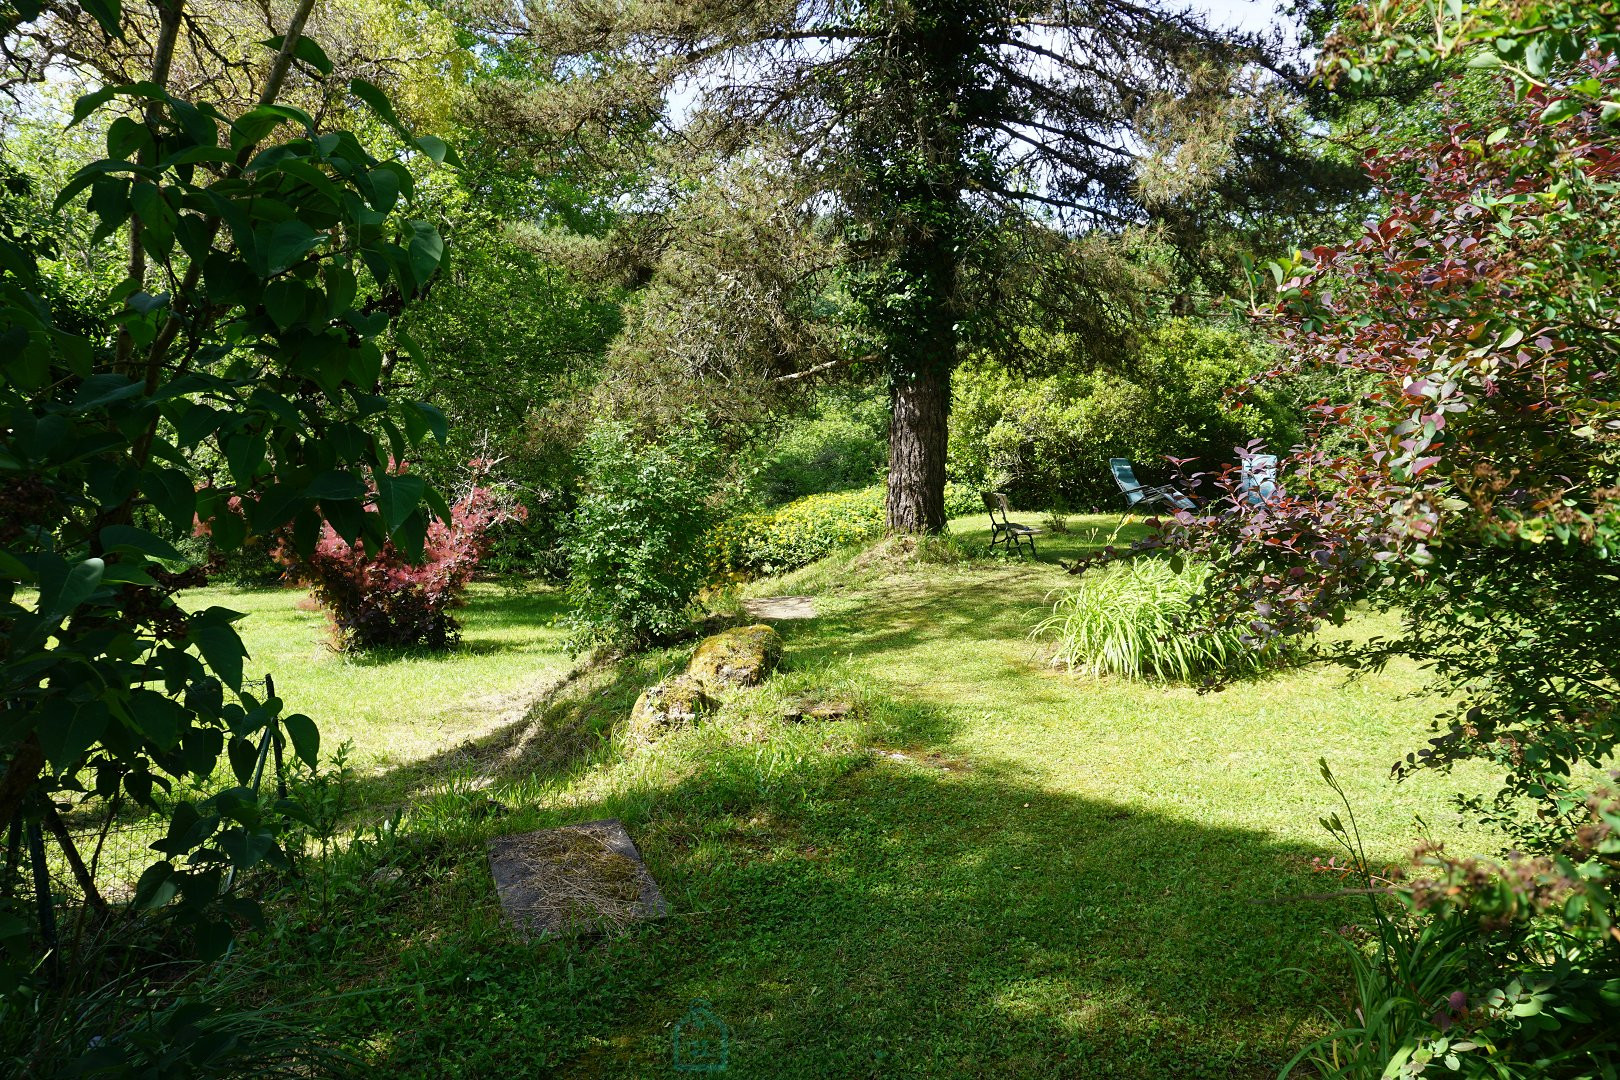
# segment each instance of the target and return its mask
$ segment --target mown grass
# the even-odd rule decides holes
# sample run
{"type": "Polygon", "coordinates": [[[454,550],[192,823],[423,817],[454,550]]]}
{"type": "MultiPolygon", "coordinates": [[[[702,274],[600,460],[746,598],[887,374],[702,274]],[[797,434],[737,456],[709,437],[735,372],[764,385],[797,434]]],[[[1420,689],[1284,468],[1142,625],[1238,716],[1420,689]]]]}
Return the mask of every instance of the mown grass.
{"type": "Polygon", "coordinates": [[[308,602],[308,591],[298,588],[212,588],[188,592],[182,600],[190,609],[219,605],[246,615],[235,625],[250,654],[245,666],[250,680],[271,674],[288,711],[306,713],[318,721],[324,752],[352,742],[354,766],[373,777],[391,776],[390,792],[373,789],[373,797],[395,796],[444,770],[454,770],[458,746],[521,714],[535,696],[564,676],[572,665],[562,646],[566,633],[555,621],[565,610],[560,590],[543,584],[515,580],[470,585],[468,606],[455,612],[463,626],[462,639],[455,651],[382,650],[359,654],[334,651],[327,617],[308,602]]]}
{"type": "MultiPolygon", "coordinates": [[[[1267,1076],[1292,1054],[1342,975],[1326,933],[1356,913],[1350,900],[1302,901],[1337,884],[1311,869],[1331,849],[1315,820],[1332,803],[1314,762],[1326,755],[1350,792],[1374,857],[1397,860],[1426,819],[1434,836],[1466,849],[1491,843],[1449,812],[1447,792],[1485,786],[1477,772],[1391,783],[1388,765],[1422,741],[1431,705],[1405,698],[1422,679],[1399,665],[1349,684],[1335,671],[1302,670],[1216,692],[1061,674],[1029,633],[1070,580],[1057,562],[1102,542],[1114,519],[1073,518],[1076,532],[1042,539],[1039,559],[972,557],[988,535],[975,518],[953,523],[956,540],[921,560],[892,545],[875,554],[849,552],[747,591],[815,595],[818,618],[783,625],[786,670],[761,688],[732,694],[718,717],[649,746],[628,740],[622,723],[638,691],[685,661],[679,648],[585,673],[516,720],[441,711],[522,666],[490,659],[531,650],[535,671],[562,670],[549,630],[519,629],[548,598],[483,590],[468,610],[469,644],[505,623],[525,644],[450,660],[311,661],[339,673],[288,673],[287,698],[322,721],[329,741],[348,733],[380,772],[357,789],[367,801],[419,790],[426,766],[440,779],[392,829],[375,830],[275,904],[271,931],[251,947],[282,988],[331,998],[323,1019],[377,1070],[400,1076],[650,1076],[670,1071],[672,1025],[701,997],[730,1026],[729,1076],[1267,1076]],[[491,835],[608,816],[624,819],[671,903],[671,917],[620,936],[523,944],[500,924],[482,842],[491,835]],[[851,718],[817,725],[783,722],[786,701],[806,695],[856,704],[851,718]],[[415,723],[447,723],[472,741],[448,756],[439,735],[406,744],[415,723]],[[424,685],[460,687],[437,712],[418,701],[424,685]],[[298,702],[298,682],[331,687],[327,697],[298,702]],[[329,716],[363,697],[370,709],[329,716]]],[[[243,629],[262,655],[308,656],[310,625],[261,608],[243,629]]]]}

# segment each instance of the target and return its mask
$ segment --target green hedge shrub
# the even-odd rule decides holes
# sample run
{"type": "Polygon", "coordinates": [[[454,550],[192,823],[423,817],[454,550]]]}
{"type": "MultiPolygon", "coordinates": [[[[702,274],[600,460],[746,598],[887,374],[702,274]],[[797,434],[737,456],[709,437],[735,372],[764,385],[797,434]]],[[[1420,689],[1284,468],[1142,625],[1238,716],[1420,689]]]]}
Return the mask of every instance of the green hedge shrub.
{"type": "Polygon", "coordinates": [[[572,645],[577,652],[598,645],[636,649],[675,637],[690,627],[694,597],[709,579],[705,542],[716,516],[713,504],[719,478],[718,452],[697,426],[655,444],[644,443],[623,424],[605,424],[590,432],[582,449],[583,490],[567,539],[571,575],[568,590],[574,604],[572,645]]]}
{"type": "Polygon", "coordinates": [[[849,392],[825,396],[814,414],[788,422],[763,457],[752,485],[766,505],[781,505],[808,495],[850,491],[882,482],[888,459],[888,405],[882,393],[874,391],[863,394],[849,392]]]}
{"type": "MultiPolygon", "coordinates": [[[[879,484],[856,491],[811,495],[775,509],[741,514],[722,522],[709,534],[709,563],[718,578],[735,578],[786,571],[807,565],[839,547],[873,540],[884,534],[886,489],[879,484]]],[[[983,511],[978,492],[958,484],[946,484],[946,516],[957,517],[983,511]]]]}
{"type": "Polygon", "coordinates": [[[1274,447],[1287,447],[1299,438],[1298,422],[1281,389],[1273,389],[1234,413],[1225,401],[1226,390],[1267,367],[1270,361],[1243,333],[1178,319],[1155,332],[1130,372],[1096,372],[1027,378],[981,362],[966,363],[954,380],[948,471],[951,478],[971,488],[1005,491],[1017,505],[1047,507],[1064,503],[1072,511],[1121,509],[1122,503],[1106,462],[1111,457],[1131,457],[1145,483],[1163,481],[1166,456],[1198,458],[1198,468],[1235,460],[1233,448],[1258,437],[1274,447]]]}

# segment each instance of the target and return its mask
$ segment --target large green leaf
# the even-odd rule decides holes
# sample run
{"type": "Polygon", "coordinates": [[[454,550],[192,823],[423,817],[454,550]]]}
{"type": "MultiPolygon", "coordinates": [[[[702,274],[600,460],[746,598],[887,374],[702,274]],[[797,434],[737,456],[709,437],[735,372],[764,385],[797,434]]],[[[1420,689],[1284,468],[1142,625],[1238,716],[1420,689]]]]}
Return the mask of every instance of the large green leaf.
{"type": "Polygon", "coordinates": [[[237,781],[244,785],[250,784],[256,766],[258,754],[255,744],[247,738],[233,736],[227,744],[227,756],[237,781]]]}
{"type": "Polygon", "coordinates": [[[180,560],[183,556],[172,544],[145,529],[124,525],[112,525],[101,529],[100,538],[103,548],[108,551],[129,550],[158,559],[169,560],[180,560]]]}
{"type": "Polygon", "coordinates": [[[239,870],[249,869],[258,864],[275,846],[273,836],[267,832],[238,828],[226,831],[219,839],[220,847],[226,854],[235,868],[239,870]]]}
{"type": "Polygon", "coordinates": [[[445,249],[442,238],[435,227],[424,221],[412,221],[411,226],[413,235],[408,248],[411,271],[418,285],[425,285],[438,269],[443,258],[445,249]]]}
{"type": "Polygon", "coordinates": [[[307,132],[314,129],[313,119],[300,109],[283,105],[265,104],[257,107],[236,120],[232,125],[231,134],[232,149],[238,151],[255,146],[277,127],[284,123],[294,123],[303,126],[307,132]]]}
{"type": "Polygon", "coordinates": [[[189,637],[197,646],[213,673],[232,690],[240,692],[242,686],[244,660],[247,654],[245,646],[230,623],[238,614],[217,607],[211,607],[193,619],[189,637]]]}
{"type": "Polygon", "coordinates": [[[178,886],[175,881],[175,868],[172,863],[165,860],[148,867],[139,880],[135,889],[134,902],[139,909],[156,910],[168,904],[178,893],[178,886]]]}
{"type": "Polygon", "coordinates": [[[319,755],[319,731],[313,720],[302,714],[292,714],[282,718],[281,723],[289,738],[298,757],[313,768],[318,765],[319,755]]]}
{"type": "MultiPolygon", "coordinates": [[[[307,36],[300,36],[293,46],[293,56],[314,68],[322,75],[331,75],[334,69],[333,64],[319,44],[307,36]]],[[[279,53],[285,40],[285,35],[278,35],[259,43],[279,53]]]]}
{"type": "Polygon", "coordinates": [[[59,772],[76,765],[87,751],[103,736],[111,719],[110,713],[101,701],[91,701],[70,712],[54,712],[43,718],[38,729],[40,744],[51,767],[59,772]]]}
{"type": "Polygon", "coordinates": [[[186,718],[186,711],[179,702],[149,690],[136,689],[131,694],[129,711],[135,727],[139,732],[162,750],[171,750],[179,744],[180,734],[186,718]]]}
{"type": "Polygon", "coordinates": [[[122,39],[123,35],[120,23],[121,11],[121,0],[80,0],[80,5],[84,11],[92,16],[104,33],[111,37],[122,39]]]}
{"type": "Polygon", "coordinates": [[[307,291],[301,283],[288,277],[269,282],[263,292],[263,302],[266,312],[279,329],[284,331],[293,325],[303,321],[305,315],[307,291]]]}
{"type": "Polygon", "coordinates": [[[105,567],[104,560],[92,557],[69,567],[59,556],[41,557],[40,578],[39,611],[46,624],[53,624],[65,617],[92,595],[101,583],[105,567]]]}
{"type": "Polygon", "coordinates": [[[459,167],[461,162],[454,149],[442,139],[432,135],[424,135],[415,139],[415,145],[436,164],[448,163],[459,167]]]}
{"type": "Polygon", "coordinates": [[[62,189],[53,204],[53,212],[59,213],[78,195],[97,181],[107,176],[125,173],[154,180],[159,176],[157,170],[123,161],[104,159],[90,163],[79,170],[62,189]]]}
{"type": "Polygon", "coordinates": [[[382,513],[387,530],[392,533],[400,528],[420,504],[425,487],[424,479],[409,474],[394,476],[379,474],[375,477],[378,510],[382,513]]]}
{"type": "Polygon", "coordinates": [[[379,88],[366,80],[357,78],[350,82],[350,91],[364,103],[393,130],[408,142],[412,139],[410,132],[400,120],[386,94],[379,88]]]}
{"type": "Polygon", "coordinates": [[[323,474],[310,483],[304,494],[307,498],[323,500],[349,500],[363,498],[367,493],[367,487],[361,478],[350,473],[334,470],[323,474]]]}
{"type": "Polygon", "coordinates": [[[261,234],[259,249],[266,277],[273,276],[285,272],[304,258],[307,254],[326,240],[325,234],[318,232],[303,221],[293,219],[277,223],[266,233],[261,234]]]}

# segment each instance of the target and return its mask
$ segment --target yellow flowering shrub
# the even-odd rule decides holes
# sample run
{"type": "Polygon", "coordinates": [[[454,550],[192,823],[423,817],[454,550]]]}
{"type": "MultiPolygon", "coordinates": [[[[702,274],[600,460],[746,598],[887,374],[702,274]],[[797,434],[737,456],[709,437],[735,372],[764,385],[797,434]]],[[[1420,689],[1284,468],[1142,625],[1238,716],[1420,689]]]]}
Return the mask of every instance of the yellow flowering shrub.
{"type": "MultiPolygon", "coordinates": [[[[839,547],[867,542],[882,535],[885,522],[885,489],[881,484],[855,491],[810,495],[770,510],[745,513],[723,521],[710,532],[708,541],[710,562],[716,579],[732,580],[794,569],[811,563],[839,547]]],[[[946,485],[946,516],[961,516],[983,508],[976,492],[959,485],[946,485]]]]}

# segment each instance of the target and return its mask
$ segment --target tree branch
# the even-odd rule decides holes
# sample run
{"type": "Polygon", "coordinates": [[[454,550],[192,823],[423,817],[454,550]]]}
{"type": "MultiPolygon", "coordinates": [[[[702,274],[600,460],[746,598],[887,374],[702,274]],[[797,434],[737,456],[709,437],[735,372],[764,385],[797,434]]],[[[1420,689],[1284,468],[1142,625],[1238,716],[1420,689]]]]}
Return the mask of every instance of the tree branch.
{"type": "MultiPolygon", "coordinates": [[[[176,42],[181,24],[184,0],[163,0],[159,9],[159,33],[149,81],[165,92],[169,82],[176,42]]],[[[144,289],[146,270],[145,252],[142,241],[142,223],[138,214],[130,217],[127,278],[135,283],[136,293],[144,289]]],[[[136,345],[128,327],[119,329],[115,356],[118,367],[129,365],[136,345]]],[[[161,102],[148,102],[143,111],[144,122],[155,142],[161,102]]],[[[152,165],[153,153],[152,147],[142,147],[137,160],[143,167],[152,165]]]]}

